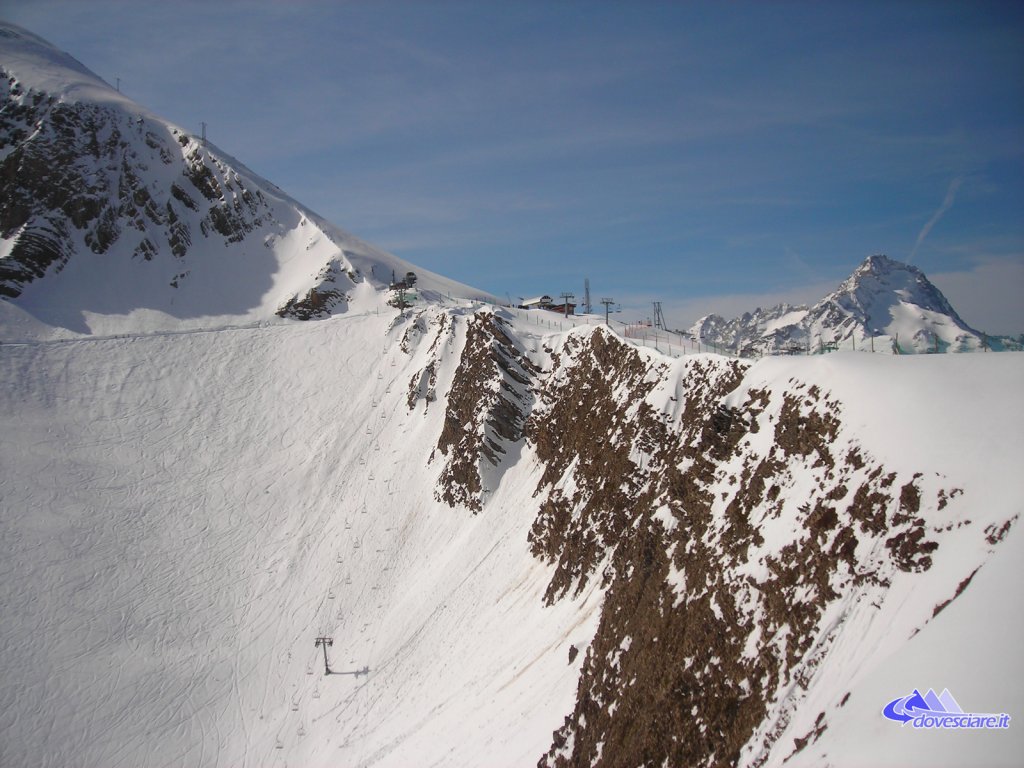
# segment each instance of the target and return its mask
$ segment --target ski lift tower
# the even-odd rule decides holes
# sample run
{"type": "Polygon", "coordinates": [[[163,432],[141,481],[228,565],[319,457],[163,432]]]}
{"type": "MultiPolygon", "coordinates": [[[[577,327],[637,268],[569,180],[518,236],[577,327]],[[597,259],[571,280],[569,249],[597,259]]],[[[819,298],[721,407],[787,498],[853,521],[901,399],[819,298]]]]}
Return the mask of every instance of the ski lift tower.
{"type": "Polygon", "coordinates": [[[575,294],[571,292],[563,292],[559,295],[563,300],[564,317],[568,317],[569,306],[570,300],[575,298],[575,294]]]}
{"type": "Polygon", "coordinates": [[[327,647],[333,645],[333,639],[328,637],[317,637],[315,643],[315,647],[322,647],[323,649],[325,668],[325,675],[330,675],[331,671],[328,664],[327,647]]]}
{"type": "Polygon", "coordinates": [[[605,297],[600,300],[600,303],[605,306],[606,325],[609,325],[609,318],[610,308],[614,303],[614,299],[605,297]]]}

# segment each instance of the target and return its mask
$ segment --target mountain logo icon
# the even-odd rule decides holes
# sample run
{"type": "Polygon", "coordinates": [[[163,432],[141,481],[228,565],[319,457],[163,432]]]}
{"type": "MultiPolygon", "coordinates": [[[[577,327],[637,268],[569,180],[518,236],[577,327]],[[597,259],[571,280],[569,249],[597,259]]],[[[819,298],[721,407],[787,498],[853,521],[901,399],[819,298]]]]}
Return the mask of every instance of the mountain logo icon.
{"type": "Polygon", "coordinates": [[[937,695],[931,687],[924,695],[916,688],[911,694],[899,697],[889,702],[882,711],[884,717],[904,725],[910,723],[914,728],[969,729],[1004,729],[1009,727],[1010,715],[1006,714],[970,713],[964,711],[948,689],[943,689],[942,693],[937,695]]]}

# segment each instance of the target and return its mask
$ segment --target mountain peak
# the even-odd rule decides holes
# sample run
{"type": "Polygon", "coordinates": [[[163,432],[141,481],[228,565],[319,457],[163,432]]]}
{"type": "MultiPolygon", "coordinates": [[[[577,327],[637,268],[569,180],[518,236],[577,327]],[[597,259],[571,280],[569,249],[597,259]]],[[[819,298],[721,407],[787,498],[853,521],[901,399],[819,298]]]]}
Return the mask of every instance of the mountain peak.
{"type": "Polygon", "coordinates": [[[278,316],[310,320],[358,308],[369,310],[396,299],[388,290],[393,275],[417,274],[417,295],[427,301],[446,296],[482,297],[483,293],[405,262],[356,238],[306,208],[223,151],[153,113],[114,89],[76,60],[20,26],[0,23],[0,255],[0,295],[31,320],[4,306],[3,313],[35,328],[29,334],[49,335],[51,329],[92,334],[259,322],[278,316]]]}
{"type": "Polygon", "coordinates": [[[919,268],[893,259],[883,254],[875,254],[866,258],[835,290],[809,309],[782,304],[766,310],[759,309],[730,321],[715,316],[714,322],[705,317],[691,328],[691,333],[701,340],[743,354],[765,354],[832,347],[871,349],[878,351],[968,351],[984,347],[990,342],[965,323],[938,288],[934,286],[919,268]]]}
{"type": "Polygon", "coordinates": [[[949,316],[959,325],[966,329],[967,327],[942,293],[934,286],[920,269],[912,265],[897,261],[882,254],[870,255],[827,299],[841,300],[843,296],[847,297],[847,305],[849,309],[859,308],[863,314],[860,320],[871,321],[880,328],[887,324],[885,314],[894,302],[906,303],[927,311],[949,316]]]}
{"type": "Polygon", "coordinates": [[[867,257],[854,272],[854,275],[870,273],[877,274],[885,274],[894,271],[903,270],[920,273],[920,270],[912,265],[897,261],[884,254],[874,254],[867,257]]]}

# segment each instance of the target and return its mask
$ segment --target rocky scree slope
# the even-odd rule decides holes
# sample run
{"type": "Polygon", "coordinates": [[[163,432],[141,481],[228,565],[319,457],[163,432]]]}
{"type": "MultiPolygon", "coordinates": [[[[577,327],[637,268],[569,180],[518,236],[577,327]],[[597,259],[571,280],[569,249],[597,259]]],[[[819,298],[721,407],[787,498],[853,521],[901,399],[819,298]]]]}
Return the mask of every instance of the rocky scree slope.
{"type": "MultiPolygon", "coordinates": [[[[928,467],[892,469],[879,460],[846,420],[859,418],[807,369],[807,375],[766,383],[752,364],[706,355],[671,361],[631,347],[601,327],[564,334],[559,345],[526,355],[499,315],[484,313],[471,319],[447,404],[446,421],[436,449],[447,461],[436,491],[437,499],[486,515],[481,467],[497,473],[525,447],[541,465],[530,544],[534,555],[554,567],[545,598],[549,604],[580,593],[596,579],[605,593],[600,623],[583,659],[575,708],[556,732],[539,766],[778,764],[813,743],[839,716],[846,699],[833,695],[827,708],[809,714],[799,708],[815,685],[849,682],[853,672],[829,655],[843,633],[875,632],[888,622],[915,633],[959,595],[1017,517],[998,509],[998,519],[967,511],[963,489],[928,467]],[[907,606],[897,620],[885,598],[893,585],[928,581],[944,600],[907,606]],[[966,539],[979,549],[969,563],[934,569],[945,545],[955,552],[966,539]]],[[[410,383],[410,408],[423,388],[422,376],[410,383]]],[[[447,332],[443,321],[434,320],[437,338],[447,332]]]]}

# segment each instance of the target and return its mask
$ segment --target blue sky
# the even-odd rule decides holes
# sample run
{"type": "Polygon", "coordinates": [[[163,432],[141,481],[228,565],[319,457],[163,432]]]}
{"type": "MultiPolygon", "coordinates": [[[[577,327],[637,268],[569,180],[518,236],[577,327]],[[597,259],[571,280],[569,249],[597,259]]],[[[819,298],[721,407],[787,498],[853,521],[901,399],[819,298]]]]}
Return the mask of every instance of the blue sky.
{"type": "Polygon", "coordinates": [[[196,133],[204,120],[211,140],[341,227],[424,267],[503,296],[581,291],[588,276],[594,297],[612,296],[634,317],[650,314],[649,301],[661,300],[671,325],[686,326],[710,310],[729,316],[778,301],[816,301],[872,253],[882,252],[923,268],[972,325],[990,332],[1024,332],[1024,4],[975,2],[713,3],[501,2],[62,2],[2,0],[0,16],[35,31],[153,110],[196,133]]]}

